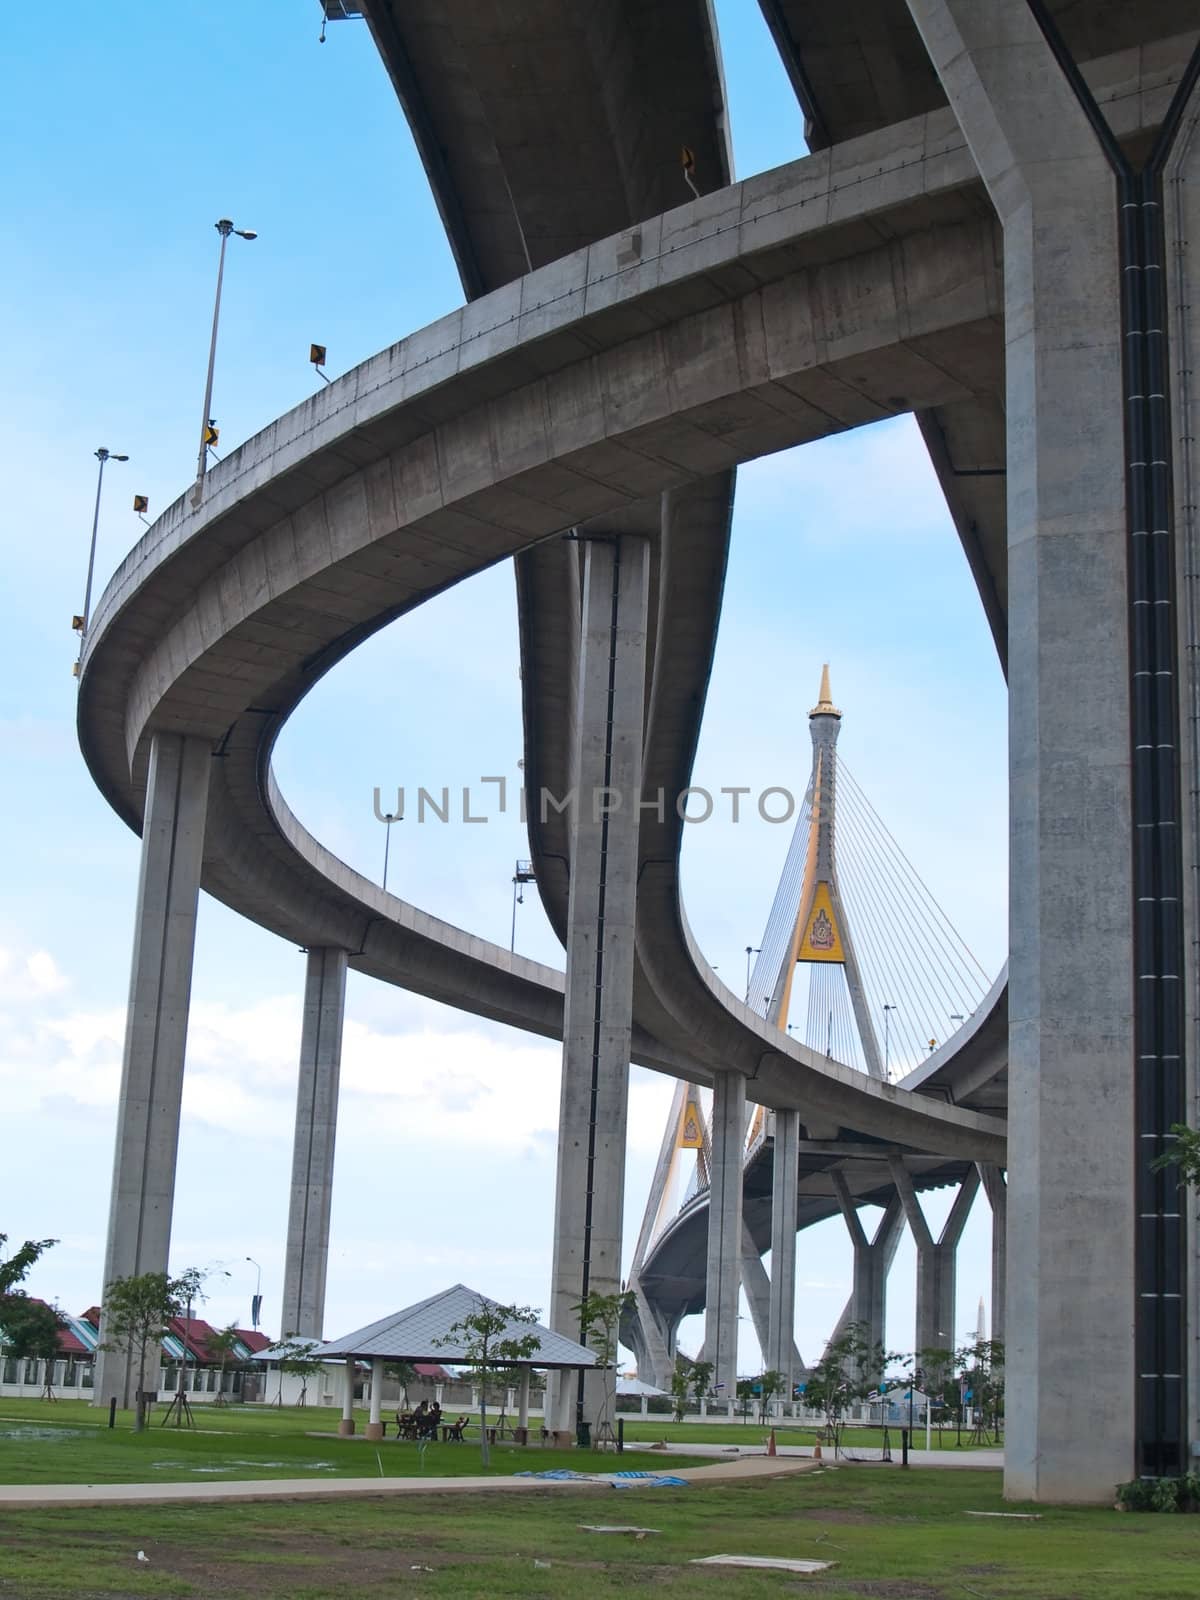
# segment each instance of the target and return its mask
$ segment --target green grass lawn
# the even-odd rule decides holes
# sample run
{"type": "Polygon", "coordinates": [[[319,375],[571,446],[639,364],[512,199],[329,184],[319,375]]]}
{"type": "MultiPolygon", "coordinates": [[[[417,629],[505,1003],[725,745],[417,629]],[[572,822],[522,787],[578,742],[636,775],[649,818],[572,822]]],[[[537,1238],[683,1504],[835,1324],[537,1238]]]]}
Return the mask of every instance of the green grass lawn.
{"type": "Polygon", "coordinates": [[[682,1489],[560,1492],[489,1500],[484,1495],[284,1504],[0,1513],[0,1594],[7,1600],[95,1600],[102,1596],[215,1596],[225,1600],[384,1600],[387,1596],[590,1597],[635,1592],[729,1600],[807,1593],[837,1600],[1196,1600],[1200,1518],[1039,1507],[1041,1521],[969,1518],[967,1510],[1020,1510],[1001,1501],[999,1473],[845,1468],[766,1482],[682,1489]],[[813,1578],[688,1566],[688,1558],[718,1553],[805,1557],[837,1562],[832,1571],[813,1578]],[[643,1540],[584,1533],[579,1523],[632,1523],[662,1531],[643,1540]]]}
{"type": "MultiPolygon", "coordinates": [[[[336,1438],[339,1410],[310,1408],[300,1411],[194,1407],[195,1429],[162,1426],[160,1414],[141,1435],[133,1433],[131,1413],[118,1413],[118,1427],[108,1430],[107,1415],[78,1402],[0,1401],[0,1484],[204,1481],[269,1478],[459,1476],[480,1474],[483,1470],[477,1437],[460,1445],[433,1443],[424,1448],[389,1437],[375,1445],[360,1437],[367,1414],[357,1415],[358,1438],[336,1438]]],[[[612,1452],[556,1451],[504,1442],[492,1446],[489,1474],[506,1476],[518,1471],[568,1467],[581,1471],[614,1470],[618,1461],[612,1452]]],[[[696,1463],[671,1455],[670,1466],[696,1463]]]]}

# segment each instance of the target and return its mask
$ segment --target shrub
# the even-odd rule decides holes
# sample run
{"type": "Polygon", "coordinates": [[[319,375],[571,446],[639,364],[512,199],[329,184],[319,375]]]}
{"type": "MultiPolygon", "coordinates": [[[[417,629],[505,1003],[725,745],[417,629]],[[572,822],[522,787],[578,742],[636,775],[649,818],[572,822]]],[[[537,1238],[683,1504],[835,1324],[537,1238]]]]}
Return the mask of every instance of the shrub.
{"type": "Polygon", "coordinates": [[[1118,1486],[1116,1504],[1120,1509],[1139,1512],[1200,1512],[1200,1472],[1192,1472],[1182,1477],[1152,1478],[1136,1479],[1118,1486]]]}

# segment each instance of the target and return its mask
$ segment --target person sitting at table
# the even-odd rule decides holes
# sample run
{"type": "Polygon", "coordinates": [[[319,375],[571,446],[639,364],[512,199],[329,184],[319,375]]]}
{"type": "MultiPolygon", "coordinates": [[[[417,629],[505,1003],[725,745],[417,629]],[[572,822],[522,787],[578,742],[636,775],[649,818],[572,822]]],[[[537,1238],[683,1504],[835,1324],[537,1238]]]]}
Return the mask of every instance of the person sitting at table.
{"type": "Polygon", "coordinates": [[[437,1437],[443,1414],[440,1404],[436,1399],[429,1413],[429,1421],[430,1437],[435,1438],[437,1437]]]}
{"type": "Polygon", "coordinates": [[[397,1408],[395,1415],[397,1438],[412,1437],[413,1419],[411,1411],[397,1408]]]}

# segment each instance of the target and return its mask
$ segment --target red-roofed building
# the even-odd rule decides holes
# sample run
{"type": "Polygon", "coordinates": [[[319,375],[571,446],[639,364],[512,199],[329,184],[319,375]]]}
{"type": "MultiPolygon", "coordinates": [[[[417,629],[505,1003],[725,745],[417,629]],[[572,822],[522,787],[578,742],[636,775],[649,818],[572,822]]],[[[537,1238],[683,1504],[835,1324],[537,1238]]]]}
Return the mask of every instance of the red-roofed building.
{"type": "MultiPolygon", "coordinates": [[[[0,1395],[27,1396],[44,1393],[48,1381],[52,1389],[73,1391],[88,1399],[91,1395],[95,1349],[99,1339],[98,1314],[93,1322],[91,1311],[78,1316],[60,1312],[62,1323],[58,1336],[59,1357],[52,1363],[6,1356],[0,1359],[0,1395]]],[[[40,1304],[48,1304],[35,1297],[30,1297],[40,1304]]]]}

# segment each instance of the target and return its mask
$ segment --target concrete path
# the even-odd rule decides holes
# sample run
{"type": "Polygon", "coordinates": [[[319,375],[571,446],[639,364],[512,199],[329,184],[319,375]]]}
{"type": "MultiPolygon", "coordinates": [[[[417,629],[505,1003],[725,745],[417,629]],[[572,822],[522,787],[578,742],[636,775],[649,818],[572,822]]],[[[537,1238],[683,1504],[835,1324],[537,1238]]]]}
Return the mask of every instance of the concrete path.
{"type": "MultiPolygon", "coordinates": [[[[881,1463],[883,1454],[880,1447],[857,1447],[851,1442],[835,1460],[831,1446],[824,1446],[821,1461],[814,1460],[811,1446],[778,1445],[776,1458],[765,1457],[763,1445],[735,1446],[669,1443],[664,1447],[626,1444],[625,1453],[664,1462],[663,1471],[671,1470],[666,1464],[673,1453],[691,1457],[710,1456],[731,1462],[748,1462],[753,1460],[806,1462],[810,1465],[837,1466],[867,1465],[881,1463]]],[[[1002,1470],[1004,1463],[1003,1448],[968,1449],[949,1447],[938,1449],[910,1449],[909,1459],[912,1466],[952,1469],[983,1469],[1002,1470]]],[[[891,1448],[892,1464],[899,1464],[902,1450],[898,1441],[891,1448]]]]}
{"type": "MultiPolygon", "coordinates": [[[[59,1507],[132,1506],[362,1497],[392,1497],[430,1494],[507,1493],[571,1489],[592,1491],[611,1487],[605,1479],[571,1480],[489,1476],[257,1480],[161,1483],[0,1485],[0,1510],[59,1507]]],[[[722,1461],[707,1467],[678,1469],[662,1459],[654,1469],[695,1483],[728,1483],[803,1473],[818,1465],[810,1461],[759,1456],[722,1461]]],[[[641,1486],[634,1480],[631,1492],[641,1486]]]]}

